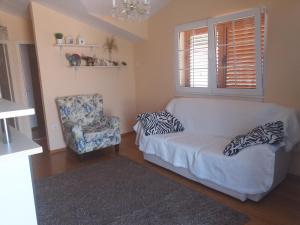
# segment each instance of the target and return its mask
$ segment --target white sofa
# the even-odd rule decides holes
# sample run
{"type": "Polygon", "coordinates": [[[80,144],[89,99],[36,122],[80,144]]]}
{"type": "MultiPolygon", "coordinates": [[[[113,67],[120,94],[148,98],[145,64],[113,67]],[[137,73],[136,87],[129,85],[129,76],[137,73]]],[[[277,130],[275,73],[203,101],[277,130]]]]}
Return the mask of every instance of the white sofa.
{"type": "Polygon", "coordinates": [[[239,199],[243,201],[250,199],[254,201],[258,201],[262,198],[282,181],[286,176],[288,171],[290,156],[290,152],[299,140],[300,129],[295,111],[275,104],[267,103],[245,101],[213,99],[191,98],[175,98],[169,102],[166,109],[181,121],[185,129],[183,132],[145,136],[140,121],[134,126],[137,136],[136,142],[143,153],[146,160],[159,165],[183,176],[239,199]],[[250,130],[259,125],[263,125],[268,122],[272,122],[280,120],[284,121],[285,141],[277,146],[265,144],[249,147],[236,155],[231,157],[223,155],[223,149],[235,136],[247,133],[250,130]]]}

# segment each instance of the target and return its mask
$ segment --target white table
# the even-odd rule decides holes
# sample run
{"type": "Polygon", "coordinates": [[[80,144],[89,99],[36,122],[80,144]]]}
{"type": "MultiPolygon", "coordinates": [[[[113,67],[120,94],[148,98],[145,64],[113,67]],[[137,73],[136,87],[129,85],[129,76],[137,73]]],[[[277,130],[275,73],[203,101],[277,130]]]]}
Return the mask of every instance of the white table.
{"type": "MultiPolygon", "coordinates": [[[[9,142],[5,144],[2,140],[7,135],[5,132],[1,132],[0,147],[0,224],[11,225],[17,225],[24,224],[37,225],[36,213],[34,199],[30,167],[29,156],[35,154],[42,152],[42,147],[37,144],[14,128],[6,126],[10,133],[9,142]]],[[[20,106],[6,100],[0,99],[0,119],[6,122],[6,119],[20,116],[33,115],[34,113],[34,109],[20,106]]]]}

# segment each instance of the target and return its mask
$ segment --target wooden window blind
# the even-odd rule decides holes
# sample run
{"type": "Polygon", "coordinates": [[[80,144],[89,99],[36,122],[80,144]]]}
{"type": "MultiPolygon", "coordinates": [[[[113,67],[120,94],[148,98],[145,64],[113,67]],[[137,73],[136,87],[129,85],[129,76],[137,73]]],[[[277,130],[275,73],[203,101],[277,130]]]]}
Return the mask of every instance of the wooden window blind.
{"type": "MultiPolygon", "coordinates": [[[[257,85],[256,56],[256,51],[255,16],[251,17],[240,19],[222,23],[218,23],[214,26],[216,50],[216,64],[217,88],[223,88],[248,89],[256,89],[257,85]]],[[[260,31],[261,35],[261,59],[262,69],[263,71],[264,55],[265,21],[265,14],[261,14],[261,21],[260,31]]]]}

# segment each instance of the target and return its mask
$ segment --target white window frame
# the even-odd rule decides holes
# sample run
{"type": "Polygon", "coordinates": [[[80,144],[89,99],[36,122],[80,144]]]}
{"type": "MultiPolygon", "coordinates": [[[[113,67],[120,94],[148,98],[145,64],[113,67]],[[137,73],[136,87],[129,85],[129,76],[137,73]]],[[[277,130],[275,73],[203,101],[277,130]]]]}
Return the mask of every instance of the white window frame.
{"type": "MultiPolygon", "coordinates": [[[[176,67],[176,92],[179,93],[207,93],[207,89],[209,88],[201,87],[192,87],[194,88],[188,87],[184,87],[180,86],[180,82],[179,63],[179,44],[178,46],[179,40],[179,36],[180,32],[186,31],[189,30],[201,28],[208,27],[208,20],[203,20],[201,21],[195,22],[187,24],[180,25],[176,26],[175,30],[175,34],[176,58],[175,69],[176,67]]],[[[210,82],[208,78],[208,87],[210,86],[209,82],[210,82]]]]}
{"type": "MultiPolygon", "coordinates": [[[[263,88],[263,76],[262,72],[261,55],[261,12],[266,10],[264,8],[257,8],[222,16],[204,20],[181,25],[175,26],[175,47],[176,53],[175,59],[176,91],[176,95],[181,96],[193,94],[218,95],[234,96],[249,97],[263,97],[264,93],[263,88]],[[249,17],[255,17],[255,23],[256,27],[255,31],[256,43],[256,89],[241,89],[217,88],[216,60],[214,25],[217,23],[221,23],[239,19],[247,18],[249,17]],[[179,61],[179,34],[184,31],[201,28],[203,27],[208,27],[208,87],[184,87],[180,86],[179,61]]],[[[264,44],[265,52],[266,50],[267,16],[265,19],[265,39],[264,44]]]]}

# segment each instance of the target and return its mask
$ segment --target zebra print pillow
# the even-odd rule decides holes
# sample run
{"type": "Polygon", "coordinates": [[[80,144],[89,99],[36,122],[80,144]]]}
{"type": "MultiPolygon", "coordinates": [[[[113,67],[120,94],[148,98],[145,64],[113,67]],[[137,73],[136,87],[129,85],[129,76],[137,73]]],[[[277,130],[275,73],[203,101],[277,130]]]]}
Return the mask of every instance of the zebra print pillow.
{"type": "Polygon", "coordinates": [[[250,131],[248,134],[235,137],[225,148],[223,152],[224,155],[228,156],[232,156],[237,154],[243,149],[250,146],[261,144],[276,144],[282,142],[284,137],[284,125],[282,121],[276,121],[278,122],[274,122],[268,123],[262,126],[259,126],[250,131]]]}
{"type": "Polygon", "coordinates": [[[178,119],[176,118],[170,113],[166,111],[161,111],[163,112],[154,112],[150,113],[148,112],[140,114],[137,116],[137,120],[141,122],[143,128],[146,136],[157,134],[164,134],[169,133],[180,132],[184,130],[184,128],[178,119]]]}

